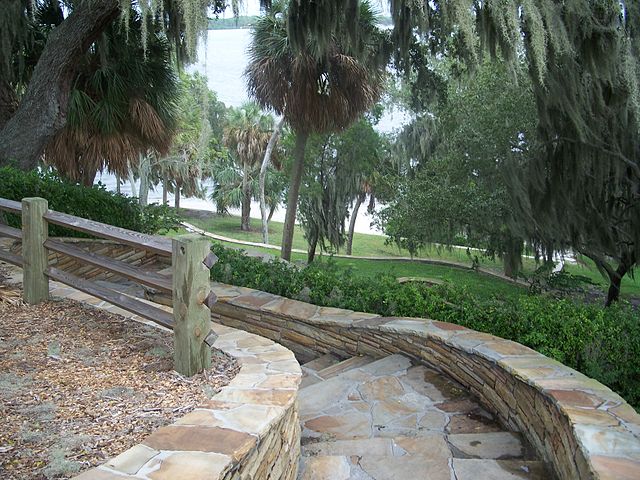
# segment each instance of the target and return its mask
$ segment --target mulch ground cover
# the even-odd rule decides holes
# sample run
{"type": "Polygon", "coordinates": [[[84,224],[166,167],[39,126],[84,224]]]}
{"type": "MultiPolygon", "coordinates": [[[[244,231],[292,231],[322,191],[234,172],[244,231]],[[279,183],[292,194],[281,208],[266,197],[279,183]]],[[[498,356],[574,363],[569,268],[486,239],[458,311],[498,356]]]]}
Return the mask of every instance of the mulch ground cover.
{"type": "Polygon", "coordinates": [[[90,467],[98,465],[139,442],[158,427],[169,424],[212,396],[231,380],[238,370],[237,361],[214,349],[212,369],[187,379],[172,370],[173,359],[172,334],[73,301],[53,301],[35,306],[22,305],[19,292],[5,285],[0,287],[0,479],[8,480],[69,478],[90,467]]]}

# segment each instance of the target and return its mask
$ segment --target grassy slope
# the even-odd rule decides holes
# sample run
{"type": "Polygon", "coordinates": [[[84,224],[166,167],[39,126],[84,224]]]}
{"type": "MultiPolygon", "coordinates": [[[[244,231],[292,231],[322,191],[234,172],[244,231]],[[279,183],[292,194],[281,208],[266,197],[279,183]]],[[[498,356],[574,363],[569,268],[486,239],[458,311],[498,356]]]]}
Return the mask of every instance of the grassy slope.
{"type": "MultiPolygon", "coordinates": [[[[382,272],[388,272],[397,276],[418,276],[441,279],[465,286],[476,293],[503,295],[518,295],[523,289],[492,278],[469,271],[434,265],[397,261],[379,261],[348,259],[334,259],[337,263],[352,267],[361,274],[373,276],[382,272]]],[[[186,221],[207,231],[232,238],[261,243],[260,220],[252,219],[253,232],[241,232],[239,216],[219,217],[213,214],[206,218],[184,217],[186,221]]],[[[353,245],[353,256],[385,256],[408,257],[409,253],[398,248],[394,245],[386,245],[384,236],[355,233],[353,245]]],[[[465,250],[431,247],[420,252],[418,257],[445,260],[471,264],[465,250]]],[[[585,265],[566,264],[567,270],[573,274],[586,276],[606,288],[607,284],[592,262],[586,260],[585,265]]],[[[627,276],[622,282],[622,296],[640,296],[640,278],[633,279],[627,276]]],[[[283,223],[270,221],[269,240],[271,244],[280,245],[283,223]]],[[[306,250],[307,244],[301,229],[296,225],[293,243],[293,248],[306,250]]],[[[501,262],[477,255],[483,267],[501,271],[501,262]]],[[[525,259],[525,270],[532,271],[535,267],[534,260],[525,259]]],[[[256,248],[246,249],[277,255],[276,251],[256,248]]],[[[292,259],[302,261],[306,260],[306,255],[294,254],[292,259]]]]}

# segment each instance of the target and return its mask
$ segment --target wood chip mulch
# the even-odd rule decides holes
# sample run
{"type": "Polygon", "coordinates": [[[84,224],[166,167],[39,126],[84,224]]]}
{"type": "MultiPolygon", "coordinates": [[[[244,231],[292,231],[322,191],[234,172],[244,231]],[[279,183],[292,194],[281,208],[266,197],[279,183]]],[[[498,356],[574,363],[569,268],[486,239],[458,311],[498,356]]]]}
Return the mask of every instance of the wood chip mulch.
{"type": "Polygon", "coordinates": [[[213,395],[234,377],[239,367],[234,359],[219,351],[213,350],[213,366],[208,372],[186,379],[172,370],[173,356],[172,334],[72,301],[54,301],[36,306],[23,305],[10,287],[4,286],[0,298],[0,479],[8,480],[69,478],[88,468],[102,463],[139,442],[158,427],[171,423],[213,395]]]}

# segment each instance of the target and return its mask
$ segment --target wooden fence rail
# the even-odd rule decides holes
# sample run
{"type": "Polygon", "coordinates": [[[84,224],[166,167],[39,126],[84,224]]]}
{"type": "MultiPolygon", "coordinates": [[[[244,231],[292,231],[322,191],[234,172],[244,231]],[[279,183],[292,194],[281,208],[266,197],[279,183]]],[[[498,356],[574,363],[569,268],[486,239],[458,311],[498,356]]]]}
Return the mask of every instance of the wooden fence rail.
{"type": "Polygon", "coordinates": [[[0,237],[7,237],[22,242],[22,256],[0,249],[0,260],[23,267],[23,294],[25,302],[33,305],[49,299],[49,279],[60,282],[141,316],[174,331],[174,362],[176,371],[190,377],[208,367],[211,361],[210,347],[216,337],[210,327],[210,307],[216,300],[209,283],[209,270],[218,259],[210,251],[210,243],[199,235],[184,235],[174,239],[148,235],[59,212],[49,210],[47,200],[40,198],[26,198],[19,202],[0,198],[0,210],[22,215],[22,230],[0,224],[0,237]],[[137,249],[172,258],[172,278],[155,272],[146,271],[116,259],[89,251],[48,237],[48,224],[53,224],[132,246],[137,249]],[[173,315],[148,303],[62,270],[48,265],[48,251],[56,252],[80,262],[127,278],[141,284],[173,294],[173,315]]]}

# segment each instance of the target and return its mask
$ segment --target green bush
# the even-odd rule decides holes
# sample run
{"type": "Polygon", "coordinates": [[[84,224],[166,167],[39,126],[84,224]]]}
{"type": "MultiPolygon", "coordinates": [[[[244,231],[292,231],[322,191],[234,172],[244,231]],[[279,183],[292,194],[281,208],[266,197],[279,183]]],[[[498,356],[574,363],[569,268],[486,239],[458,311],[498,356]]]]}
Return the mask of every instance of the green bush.
{"type": "MultiPolygon", "coordinates": [[[[152,234],[164,229],[173,228],[177,223],[177,219],[172,210],[165,206],[152,205],[145,207],[140,207],[136,199],[108,191],[101,185],[86,187],[65,182],[52,173],[33,171],[26,172],[10,167],[2,167],[0,171],[0,197],[18,201],[27,197],[42,197],[48,200],[50,209],[139,232],[152,234]]],[[[51,225],[49,232],[51,236],[73,236],[78,237],[87,236],[78,232],[51,225]]],[[[21,222],[19,216],[6,214],[7,223],[18,228],[21,222]]]]}
{"type": "Polygon", "coordinates": [[[211,272],[212,279],[229,284],[248,287],[316,304],[392,316],[425,317],[454,323],[524,344],[609,386],[636,407],[640,406],[640,329],[639,313],[628,304],[623,303],[607,308],[539,295],[524,294],[513,298],[488,298],[470,294],[464,289],[448,284],[431,287],[417,283],[398,284],[394,276],[362,277],[349,270],[339,268],[332,262],[320,262],[301,268],[275,260],[265,262],[258,258],[248,257],[244,252],[226,248],[219,244],[213,244],[212,249],[220,259],[211,272]]]}

